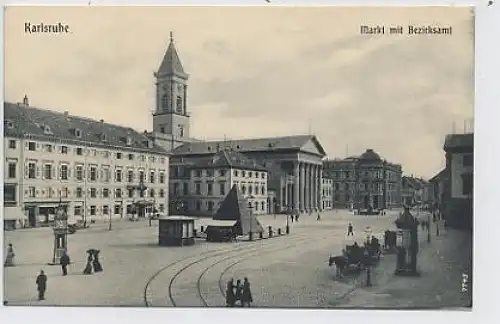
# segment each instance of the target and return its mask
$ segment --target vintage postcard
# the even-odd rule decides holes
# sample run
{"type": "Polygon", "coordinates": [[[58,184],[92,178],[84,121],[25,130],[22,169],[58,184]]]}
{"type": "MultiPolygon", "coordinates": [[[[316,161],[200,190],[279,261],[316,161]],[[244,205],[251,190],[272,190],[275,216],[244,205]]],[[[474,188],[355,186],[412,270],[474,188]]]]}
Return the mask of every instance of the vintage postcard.
{"type": "Polygon", "coordinates": [[[472,261],[474,114],[474,9],[470,7],[395,7],[285,6],[221,7],[91,7],[8,7],[5,11],[4,193],[3,221],[4,231],[4,306],[76,306],[297,308],[472,309],[472,261]]]}

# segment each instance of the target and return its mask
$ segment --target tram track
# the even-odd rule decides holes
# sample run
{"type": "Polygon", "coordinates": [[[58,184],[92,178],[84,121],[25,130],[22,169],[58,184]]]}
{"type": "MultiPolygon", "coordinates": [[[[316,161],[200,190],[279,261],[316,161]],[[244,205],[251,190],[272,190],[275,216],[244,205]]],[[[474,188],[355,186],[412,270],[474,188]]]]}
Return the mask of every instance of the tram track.
{"type": "MultiPolygon", "coordinates": [[[[308,237],[295,242],[291,245],[284,247],[280,247],[265,251],[261,253],[253,253],[257,251],[244,251],[248,253],[236,256],[236,257],[243,257],[237,261],[232,263],[228,266],[222,269],[218,279],[218,284],[221,296],[224,300],[225,296],[225,291],[224,293],[225,286],[223,280],[224,275],[232,268],[236,265],[255,257],[258,256],[274,253],[294,247],[302,243],[310,241],[310,237],[308,237]]],[[[203,278],[207,273],[211,269],[222,262],[234,259],[235,256],[231,256],[218,261],[205,268],[198,278],[197,281],[197,291],[200,299],[202,299],[205,306],[211,306],[208,303],[207,298],[203,296],[203,294],[201,291],[201,282],[203,278]]],[[[326,235],[318,239],[323,240],[332,237],[331,233],[328,235],[326,235]]]]}
{"type": "MultiPolygon", "coordinates": [[[[261,249],[268,246],[275,244],[281,239],[285,238],[286,236],[271,238],[269,244],[265,244],[267,240],[258,240],[240,247],[234,247],[226,249],[210,251],[201,258],[199,254],[191,255],[177,260],[161,268],[157,271],[148,279],[143,292],[143,297],[145,306],[150,307],[154,305],[148,300],[148,291],[150,288],[152,283],[158,276],[166,271],[191,259],[195,259],[192,261],[185,265],[179,270],[174,273],[170,278],[167,290],[168,290],[168,298],[173,307],[177,306],[172,290],[172,287],[176,279],[185,271],[189,268],[206,260],[236,252],[246,252],[255,248],[261,249]]],[[[310,236],[306,234],[293,237],[293,240],[288,242],[292,243],[310,236]]]]}

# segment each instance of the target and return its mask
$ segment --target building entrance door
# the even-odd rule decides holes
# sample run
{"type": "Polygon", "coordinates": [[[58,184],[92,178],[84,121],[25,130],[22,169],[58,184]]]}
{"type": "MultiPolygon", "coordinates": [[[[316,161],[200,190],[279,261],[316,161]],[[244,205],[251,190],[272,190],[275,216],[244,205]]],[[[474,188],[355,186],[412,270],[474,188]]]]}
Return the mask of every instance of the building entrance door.
{"type": "Polygon", "coordinates": [[[28,222],[30,227],[36,227],[36,220],[35,207],[33,206],[29,207],[27,207],[28,218],[28,222]]]}

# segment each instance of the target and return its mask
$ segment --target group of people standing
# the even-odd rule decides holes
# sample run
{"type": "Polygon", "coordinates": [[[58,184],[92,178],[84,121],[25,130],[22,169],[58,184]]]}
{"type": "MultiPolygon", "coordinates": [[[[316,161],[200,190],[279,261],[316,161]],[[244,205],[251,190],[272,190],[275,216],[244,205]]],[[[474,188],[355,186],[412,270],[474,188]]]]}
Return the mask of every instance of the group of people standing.
{"type": "Polygon", "coordinates": [[[250,284],[247,277],[244,277],[243,285],[239,279],[236,282],[236,286],[234,283],[234,279],[230,279],[227,284],[226,295],[226,307],[235,307],[238,302],[240,307],[250,306],[253,301],[252,295],[251,293],[250,284]]]}
{"type": "Polygon", "coordinates": [[[102,272],[103,270],[101,263],[99,261],[99,256],[100,250],[91,249],[87,251],[88,255],[86,266],[84,270],[83,269],[83,274],[88,275],[94,273],[92,272],[99,273],[97,272],[102,272]]]}

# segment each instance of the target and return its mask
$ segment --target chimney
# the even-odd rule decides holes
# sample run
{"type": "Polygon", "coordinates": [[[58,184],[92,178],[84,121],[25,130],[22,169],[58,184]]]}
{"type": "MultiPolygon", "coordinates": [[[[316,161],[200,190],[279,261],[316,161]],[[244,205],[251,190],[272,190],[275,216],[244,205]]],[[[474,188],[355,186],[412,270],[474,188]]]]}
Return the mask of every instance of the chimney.
{"type": "Polygon", "coordinates": [[[29,107],[29,101],[27,96],[26,93],[23,99],[23,105],[26,105],[24,106],[29,107]]]}
{"type": "Polygon", "coordinates": [[[103,124],[104,122],[104,120],[102,119],[100,119],[100,123],[103,124]]]}
{"type": "Polygon", "coordinates": [[[69,113],[68,111],[64,111],[64,116],[68,117],[69,113]]]}

